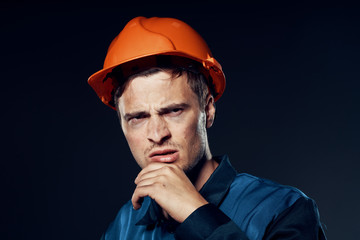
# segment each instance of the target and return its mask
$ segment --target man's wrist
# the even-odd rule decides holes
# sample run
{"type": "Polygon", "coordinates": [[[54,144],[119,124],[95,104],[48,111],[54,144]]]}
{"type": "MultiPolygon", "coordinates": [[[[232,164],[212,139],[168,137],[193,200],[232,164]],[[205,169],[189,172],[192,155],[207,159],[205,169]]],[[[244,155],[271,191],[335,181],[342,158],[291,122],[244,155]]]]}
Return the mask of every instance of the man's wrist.
{"type": "Polygon", "coordinates": [[[188,217],[200,208],[204,206],[205,205],[210,204],[200,195],[201,197],[202,198],[197,201],[192,201],[190,204],[192,205],[188,205],[191,207],[186,211],[184,211],[184,215],[183,216],[180,220],[179,223],[183,223],[188,217]]]}
{"type": "Polygon", "coordinates": [[[187,217],[183,223],[178,227],[175,233],[179,239],[204,239],[210,235],[215,229],[224,224],[232,220],[227,216],[213,204],[207,203],[197,209],[187,217]]]}

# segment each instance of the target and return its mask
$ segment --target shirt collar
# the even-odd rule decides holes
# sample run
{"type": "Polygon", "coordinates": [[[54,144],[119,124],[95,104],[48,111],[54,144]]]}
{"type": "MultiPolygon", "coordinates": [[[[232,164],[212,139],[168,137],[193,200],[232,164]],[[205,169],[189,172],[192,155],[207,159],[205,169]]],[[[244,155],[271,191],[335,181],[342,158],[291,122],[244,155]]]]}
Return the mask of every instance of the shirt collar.
{"type": "MultiPolygon", "coordinates": [[[[232,166],[227,155],[224,155],[219,157],[214,157],[214,160],[218,162],[219,166],[215,170],[199,192],[208,202],[213,204],[219,206],[223,199],[226,195],[228,191],[230,186],[234,179],[237,173],[236,171],[232,166]]],[[[162,221],[162,215],[160,206],[153,200],[148,197],[146,197],[141,208],[136,221],[136,225],[155,225],[157,222],[162,221]]]]}

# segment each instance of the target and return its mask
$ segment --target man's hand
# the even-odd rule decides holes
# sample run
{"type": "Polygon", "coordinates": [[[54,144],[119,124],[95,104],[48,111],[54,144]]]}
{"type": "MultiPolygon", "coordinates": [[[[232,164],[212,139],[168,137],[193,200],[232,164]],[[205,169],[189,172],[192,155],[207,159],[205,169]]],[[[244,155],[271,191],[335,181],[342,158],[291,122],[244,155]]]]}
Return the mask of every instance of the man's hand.
{"type": "Polygon", "coordinates": [[[151,163],[139,173],[134,183],[137,185],[132,197],[132,202],[134,209],[138,210],[141,206],[142,198],[148,196],[155,200],[172,218],[181,223],[194,211],[198,208],[208,203],[199,193],[181,168],[174,164],[160,163],[151,163]]]}

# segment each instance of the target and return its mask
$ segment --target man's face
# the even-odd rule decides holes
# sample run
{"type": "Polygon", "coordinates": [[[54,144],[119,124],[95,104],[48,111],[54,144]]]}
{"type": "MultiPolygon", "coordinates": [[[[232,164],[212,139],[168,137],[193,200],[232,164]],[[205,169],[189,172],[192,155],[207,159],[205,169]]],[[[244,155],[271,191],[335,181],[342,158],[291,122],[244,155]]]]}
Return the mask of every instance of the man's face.
{"type": "Polygon", "coordinates": [[[135,159],[142,169],[152,162],[158,162],[173,163],[178,165],[185,171],[192,169],[203,156],[208,149],[206,130],[206,113],[205,109],[200,109],[198,98],[188,85],[186,74],[174,79],[171,78],[171,74],[167,72],[158,72],[148,76],[140,76],[131,80],[119,100],[118,109],[120,113],[122,129],[135,159]]]}

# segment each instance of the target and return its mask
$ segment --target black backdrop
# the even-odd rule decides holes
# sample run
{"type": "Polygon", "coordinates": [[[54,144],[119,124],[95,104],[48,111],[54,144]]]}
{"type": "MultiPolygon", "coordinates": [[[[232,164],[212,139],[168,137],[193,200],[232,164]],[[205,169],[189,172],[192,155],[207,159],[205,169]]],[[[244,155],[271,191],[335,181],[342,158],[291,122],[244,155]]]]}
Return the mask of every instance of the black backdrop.
{"type": "Polygon", "coordinates": [[[298,187],[317,202],[329,239],[356,239],[360,215],[359,170],[360,150],[359,105],[360,7],[345,4],[331,5],[268,3],[247,4],[221,1],[142,2],[136,1],[109,3],[25,2],[4,1],[1,7],[1,123],[2,128],[1,183],[1,239],[98,239],[118,210],[131,196],[134,186],[133,181],[139,169],[132,158],[122,134],[115,112],[101,103],[86,82],[88,76],[101,68],[109,44],[127,22],[135,16],[154,16],[179,18],[194,27],[207,41],[215,57],[222,65],[227,78],[227,88],[224,95],[217,104],[217,118],[215,124],[209,131],[210,144],[214,155],[228,153],[237,170],[298,187]]]}

